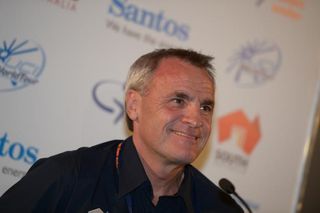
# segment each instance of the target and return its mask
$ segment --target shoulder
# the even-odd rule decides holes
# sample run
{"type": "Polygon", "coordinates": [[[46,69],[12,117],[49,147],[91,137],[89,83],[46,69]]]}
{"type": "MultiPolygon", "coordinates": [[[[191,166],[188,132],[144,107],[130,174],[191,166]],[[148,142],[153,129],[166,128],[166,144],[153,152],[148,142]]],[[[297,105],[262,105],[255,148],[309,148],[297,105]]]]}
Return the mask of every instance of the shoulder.
{"type": "Polygon", "coordinates": [[[188,164],[188,169],[192,178],[193,189],[194,197],[198,206],[202,210],[199,212],[211,212],[215,211],[222,212],[231,212],[229,213],[244,212],[241,208],[230,196],[223,191],[217,186],[198,170],[194,167],[188,164]]]}
{"type": "Polygon", "coordinates": [[[37,170],[43,168],[56,172],[59,174],[65,174],[76,173],[80,175],[82,171],[86,171],[91,170],[88,172],[93,172],[99,168],[102,167],[106,159],[113,153],[112,150],[115,150],[117,145],[123,141],[121,140],[115,140],[106,142],[90,147],[82,147],[76,150],[63,152],[53,156],[46,158],[39,159],[31,168],[30,171],[37,170]]]}
{"type": "Polygon", "coordinates": [[[21,180],[5,192],[0,201],[0,212],[17,212],[23,208],[27,212],[45,212],[51,209],[55,209],[64,208],[69,205],[70,199],[77,200],[77,204],[81,200],[84,207],[86,204],[86,200],[90,199],[90,193],[93,193],[94,187],[99,179],[101,171],[107,168],[108,175],[112,169],[108,161],[114,154],[117,146],[121,141],[117,140],[99,144],[91,147],[83,147],[73,151],[69,151],[46,158],[42,158],[35,163],[21,180]],[[18,205],[14,202],[17,198],[21,198],[24,202],[18,205]],[[29,196],[24,196],[27,191],[29,196]]]}
{"type": "Polygon", "coordinates": [[[222,191],[222,190],[217,186],[203,174],[197,169],[191,165],[187,165],[188,169],[193,181],[193,183],[197,190],[199,190],[210,193],[222,191]]]}
{"type": "Polygon", "coordinates": [[[68,151],[54,155],[48,158],[41,159],[39,160],[48,161],[52,161],[64,167],[75,166],[85,166],[93,162],[98,163],[100,162],[111,154],[113,150],[115,150],[118,144],[122,142],[122,140],[113,140],[111,141],[110,141],[98,144],[91,147],[81,147],[76,150],[68,151]]]}

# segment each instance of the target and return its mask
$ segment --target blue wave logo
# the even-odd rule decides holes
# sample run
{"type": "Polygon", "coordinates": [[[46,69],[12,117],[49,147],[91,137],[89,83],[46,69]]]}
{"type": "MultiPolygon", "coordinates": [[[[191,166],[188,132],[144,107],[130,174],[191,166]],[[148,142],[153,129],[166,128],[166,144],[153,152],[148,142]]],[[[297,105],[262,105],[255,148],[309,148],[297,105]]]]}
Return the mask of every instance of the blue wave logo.
{"type": "Polygon", "coordinates": [[[24,88],[30,85],[38,83],[38,80],[44,69],[45,65],[46,59],[44,51],[41,46],[30,40],[25,40],[19,43],[16,38],[10,42],[3,41],[0,47],[0,92],[12,91],[24,88]]]}
{"type": "Polygon", "coordinates": [[[260,85],[273,79],[277,73],[280,67],[282,61],[282,57],[280,49],[277,45],[273,43],[263,42],[255,42],[253,43],[249,43],[242,47],[231,59],[230,65],[227,69],[228,72],[233,72],[235,81],[239,86],[246,87],[251,87],[255,86],[260,85]]]}
{"type": "Polygon", "coordinates": [[[92,96],[94,101],[100,109],[113,116],[114,117],[113,122],[116,125],[124,116],[124,108],[123,99],[120,98],[116,96],[113,95],[118,94],[123,94],[124,88],[124,84],[120,82],[112,80],[104,80],[97,83],[96,83],[92,91],[92,96]]]}

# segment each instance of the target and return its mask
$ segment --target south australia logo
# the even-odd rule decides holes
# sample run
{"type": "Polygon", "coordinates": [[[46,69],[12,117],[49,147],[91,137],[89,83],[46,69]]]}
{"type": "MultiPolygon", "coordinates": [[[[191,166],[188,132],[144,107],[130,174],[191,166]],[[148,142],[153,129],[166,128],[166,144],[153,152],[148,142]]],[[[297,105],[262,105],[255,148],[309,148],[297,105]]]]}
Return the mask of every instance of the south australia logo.
{"type": "Polygon", "coordinates": [[[256,116],[252,119],[248,119],[247,115],[241,110],[238,110],[225,115],[218,118],[218,144],[216,144],[215,155],[215,161],[220,164],[222,164],[229,167],[236,168],[242,171],[248,166],[250,157],[256,148],[261,138],[260,121],[259,116],[256,116]]]}

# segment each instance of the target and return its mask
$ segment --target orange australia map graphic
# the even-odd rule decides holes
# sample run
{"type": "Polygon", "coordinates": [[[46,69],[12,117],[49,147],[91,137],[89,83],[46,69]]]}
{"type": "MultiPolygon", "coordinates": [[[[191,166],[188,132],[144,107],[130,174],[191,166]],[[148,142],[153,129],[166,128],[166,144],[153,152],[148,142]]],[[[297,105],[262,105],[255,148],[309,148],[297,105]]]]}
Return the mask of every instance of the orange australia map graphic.
{"type": "Polygon", "coordinates": [[[304,0],[278,0],[277,2],[272,5],[272,11],[274,12],[292,19],[293,20],[300,20],[302,17],[302,12],[304,9],[305,5],[304,0]]]}
{"type": "Polygon", "coordinates": [[[219,130],[218,135],[218,142],[223,143],[230,139],[235,130],[238,134],[237,141],[238,146],[243,150],[246,155],[250,155],[258,143],[261,136],[260,130],[260,126],[259,117],[256,116],[252,122],[249,121],[243,111],[239,110],[219,118],[218,123],[219,130]]]}

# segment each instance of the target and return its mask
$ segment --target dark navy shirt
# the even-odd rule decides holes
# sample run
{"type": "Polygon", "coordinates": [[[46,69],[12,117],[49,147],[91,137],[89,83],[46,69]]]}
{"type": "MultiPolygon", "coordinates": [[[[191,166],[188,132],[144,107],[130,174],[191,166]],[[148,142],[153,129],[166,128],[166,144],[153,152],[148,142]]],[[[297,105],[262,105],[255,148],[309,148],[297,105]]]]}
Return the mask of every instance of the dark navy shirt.
{"type": "Polygon", "coordinates": [[[125,140],[116,140],[104,143],[88,148],[81,148],[75,151],[71,151],[63,153],[47,158],[38,160],[30,169],[26,175],[16,184],[9,189],[0,199],[0,212],[84,212],[101,213],[105,212],[112,213],[186,213],[212,213],[216,212],[233,213],[243,212],[241,208],[227,195],[191,165],[186,165],[184,173],[184,178],[177,194],[170,196],[161,196],[156,206],[153,205],[152,200],[153,195],[151,184],[145,172],[133,143],[132,136],[125,140]],[[119,165],[116,167],[116,151],[119,143],[122,143],[119,159],[119,165]]]}

